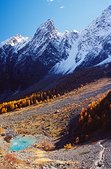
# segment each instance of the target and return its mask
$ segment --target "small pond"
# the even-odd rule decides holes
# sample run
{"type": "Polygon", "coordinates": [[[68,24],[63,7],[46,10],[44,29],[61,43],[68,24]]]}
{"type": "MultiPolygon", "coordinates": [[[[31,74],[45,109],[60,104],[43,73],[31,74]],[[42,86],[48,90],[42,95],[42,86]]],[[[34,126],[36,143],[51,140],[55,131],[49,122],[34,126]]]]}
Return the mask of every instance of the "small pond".
{"type": "Polygon", "coordinates": [[[12,151],[17,151],[22,150],[28,147],[29,146],[30,146],[36,143],[36,138],[33,136],[16,136],[16,137],[12,139],[10,143],[10,147],[9,150],[12,151]]]}

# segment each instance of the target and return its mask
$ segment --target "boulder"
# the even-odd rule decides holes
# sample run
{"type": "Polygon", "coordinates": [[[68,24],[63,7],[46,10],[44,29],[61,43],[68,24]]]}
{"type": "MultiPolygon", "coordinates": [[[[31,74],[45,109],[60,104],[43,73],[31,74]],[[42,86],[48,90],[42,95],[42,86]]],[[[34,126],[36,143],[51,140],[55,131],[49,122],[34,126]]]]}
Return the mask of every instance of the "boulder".
{"type": "Polygon", "coordinates": [[[4,138],[5,141],[9,143],[10,143],[10,141],[13,137],[13,135],[9,134],[7,134],[4,138]]]}

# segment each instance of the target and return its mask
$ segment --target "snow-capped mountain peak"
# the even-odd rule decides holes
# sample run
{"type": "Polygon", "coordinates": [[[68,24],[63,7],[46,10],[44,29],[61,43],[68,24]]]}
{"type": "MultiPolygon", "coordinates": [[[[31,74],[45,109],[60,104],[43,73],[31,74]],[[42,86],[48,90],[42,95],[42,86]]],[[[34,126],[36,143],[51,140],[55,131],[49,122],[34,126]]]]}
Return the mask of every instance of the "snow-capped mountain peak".
{"type": "MultiPolygon", "coordinates": [[[[4,79],[4,71],[9,72],[9,82],[12,78],[12,71],[13,73],[13,79],[18,82],[17,85],[19,84],[25,87],[40,80],[46,75],[59,74],[67,74],[72,73],[75,69],[77,70],[86,67],[101,66],[110,62],[111,60],[111,5],[102,13],[100,17],[93,21],[86,29],[79,33],[79,32],[75,30],[70,32],[66,30],[63,34],[59,32],[54,25],[54,22],[48,19],[45,23],[41,24],[34,35],[31,39],[25,38],[20,35],[15,36],[4,42],[0,44],[0,48],[1,70],[1,79],[4,79]]],[[[3,82],[7,81],[7,79],[3,82]]]]}
{"type": "Polygon", "coordinates": [[[15,46],[16,45],[24,42],[28,40],[28,37],[24,37],[18,34],[15,36],[11,37],[11,38],[6,40],[6,41],[0,43],[0,47],[1,47],[6,44],[7,45],[15,46]]]}
{"type": "Polygon", "coordinates": [[[34,35],[29,44],[29,50],[36,54],[37,57],[43,53],[47,46],[50,42],[55,40],[58,39],[59,39],[58,31],[57,30],[54,25],[54,22],[52,20],[48,19],[45,23],[41,24],[39,28],[37,29],[35,34],[34,35]],[[40,51],[38,49],[39,47],[40,51]]]}
{"type": "Polygon", "coordinates": [[[39,29],[46,29],[50,31],[53,30],[55,30],[54,21],[49,19],[44,23],[40,25],[42,26],[39,27],[39,29]]]}
{"type": "Polygon", "coordinates": [[[22,43],[28,39],[28,37],[24,37],[20,35],[17,35],[13,37],[7,42],[5,43],[7,44],[11,44],[9,45],[13,46],[19,43],[22,43]]]}
{"type": "Polygon", "coordinates": [[[108,57],[110,55],[106,56],[100,56],[100,53],[106,43],[104,42],[108,41],[108,37],[111,36],[111,6],[110,6],[105,10],[104,10],[100,16],[95,20],[84,30],[79,34],[79,38],[77,40],[72,46],[71,50],[69,51],[69,55],[67,59],[62,61],[61,62],[56,64],[53,69],[55,73],[62,73],[62,74],[66,73],[70,73],[74,71],[77,67],[83,66],[87,67],[88,66],[92,66],[96,64],[98,64],[108,57]]]}
{"type": "Polygon", "coordinates": [[[54,22],[52,20],[48,19],[45,23],[41,24],[41,25],[37,30],[34,36],[35,39],[35,37],[38,38],[38,34],[44,36],[49,36],[50,38],[54,38],[55,37],[56,39],[58,31],[57,30],[54,25],[54,22]]]}

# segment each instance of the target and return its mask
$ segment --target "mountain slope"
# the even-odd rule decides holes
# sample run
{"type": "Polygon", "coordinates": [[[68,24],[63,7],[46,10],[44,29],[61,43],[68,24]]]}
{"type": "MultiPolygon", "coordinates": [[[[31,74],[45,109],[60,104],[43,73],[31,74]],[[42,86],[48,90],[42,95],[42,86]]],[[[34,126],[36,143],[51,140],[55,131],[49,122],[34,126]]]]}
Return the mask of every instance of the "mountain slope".
{"type": "Polygon", "coordinates": [[[73,72],[76,68],[85,67],[90,67],[99,64],[103,61],[108,58],[110,53],[110,49],[111,29],[111,6],[110,6],[102,13],[103,14],[90,24],[86,29],[81,32],[78,39],[76,43],[74,43],[70,52],[69,53],[69,57],[61,62],[56,64],[54,68],[55,72],[58,73],[69,73],[73,72]],[[103,51],[104,49],[104,53],[103,51]]]}
{"type": "Polygon", "coordinates": [[[77,32],[71,32],[59,33],[55,27],[53,21],[49,20],[48,20],[38,28],[36,32],[32,38],[26,38],[18,35],[0,44],[0,77],[1,91],[2,93],[5,89],[10,90],[15,90],[19,89],[20,90],[26,88],[34,83],[36,83],[45,76],[48,72],[55,64],[68,57],[68,51],[71,47],[73,43],[78,37],[79,36],[77,32]]]}
{"type": "MultiPolygon", "coordinates": [[[[108,65],[108,70],[111,60],[111,21],[110,23],[111,17],[111,5],[94,21],[84,30],[80,34],[76,31],[61,33],[56,29],[53,22],[49,19],[38,28],[36,32],[32,38],[23,37],[18,35],[0,44],[0,95],[8,91],[8,95],[21,92],[26,89],[32,91],[33,85],[36,85],[35,89],[38,90],[48,89],[53,87],[58,83],[58,75],[60,80],[66,77],[66,75],[72,74],[73,79],[75,79],[76,75],[80,74],[79,72],[91,70],[91,72],[95,71],[96,67],[97,67],[97,70],[102,70],[102,75],[104,78],[104,70],[105,72],[108,65]],[[103,67],[99,69],[98,67],[103,67]]],[[[96,71],[97,75],[92,78],[92,79],[101,77],[99,71],[96,71]]],[[[82,80],[80,83],[83,84],[82,80]]]]}

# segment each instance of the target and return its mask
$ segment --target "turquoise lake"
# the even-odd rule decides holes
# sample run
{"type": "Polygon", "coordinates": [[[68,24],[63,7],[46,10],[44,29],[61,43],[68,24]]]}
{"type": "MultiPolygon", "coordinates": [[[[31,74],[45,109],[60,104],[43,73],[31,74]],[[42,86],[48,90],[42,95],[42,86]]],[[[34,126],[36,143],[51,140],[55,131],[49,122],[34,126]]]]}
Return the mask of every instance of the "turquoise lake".
{"type": "Polygon", "coordinates": [[[10,143],[10,147],[9,150],[12,151],[17,151],[22,150],[28,147],[29,146],[30,146],[36,143],[36,138],[33,136],[18,136],[14,138],[13,138],[10,143]]]}

